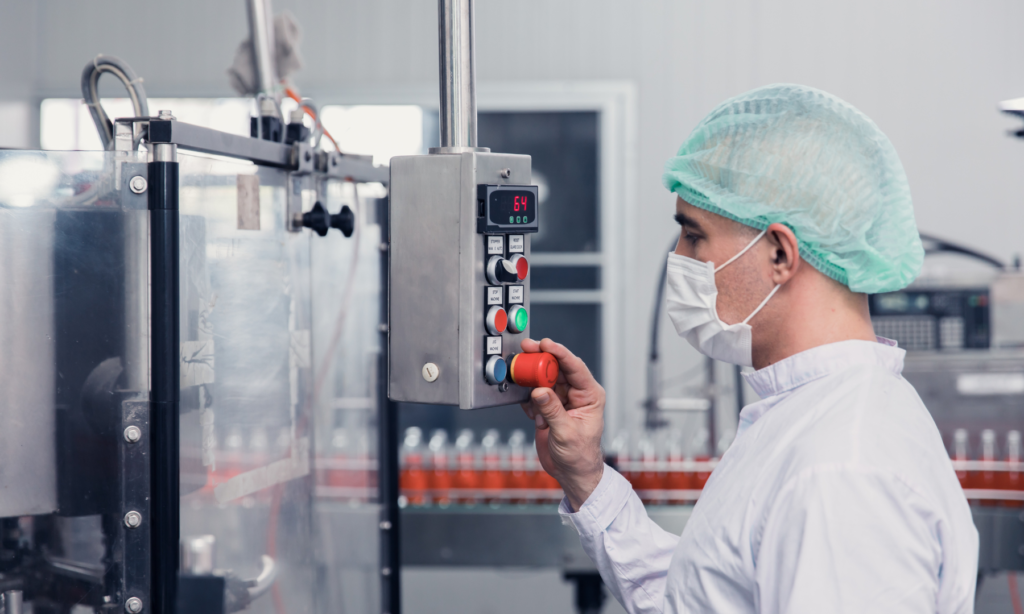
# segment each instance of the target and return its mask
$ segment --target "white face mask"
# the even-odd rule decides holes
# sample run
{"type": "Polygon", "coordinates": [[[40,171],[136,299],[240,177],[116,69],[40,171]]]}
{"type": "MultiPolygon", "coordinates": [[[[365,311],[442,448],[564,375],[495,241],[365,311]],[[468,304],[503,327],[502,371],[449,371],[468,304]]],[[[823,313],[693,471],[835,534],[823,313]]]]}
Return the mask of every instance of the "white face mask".
{"type": "Polygon", "coordinates": [[[758,307],[741,323],[729,325],[723,322],[717,314],[716,305],[718,291],[715,281],[715,274],[742,256],[766,234],[766,229],[737,254],[716,269],[711,262],[703,263],[697,260],[673,253],[669,254],[667,266],[667,312],[675,327],[678,334],[704,355],[717,360],[742,366],[752,366],[752,330],[748,323],[765,305],[781,286],[776,285],[758,307]]]}

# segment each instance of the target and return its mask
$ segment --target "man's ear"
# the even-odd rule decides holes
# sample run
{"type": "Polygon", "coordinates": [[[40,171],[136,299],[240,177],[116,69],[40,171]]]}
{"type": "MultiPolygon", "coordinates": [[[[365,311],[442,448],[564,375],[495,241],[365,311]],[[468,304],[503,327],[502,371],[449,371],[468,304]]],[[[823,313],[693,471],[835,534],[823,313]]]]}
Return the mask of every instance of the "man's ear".
{"type": "Polygon", "coordinates": [[[799,253],[798,242],[792,230],[786,225],[779,223],[774,223],[768,227],[766,236],[772,247],[772,274],[773,282],[779,285],[784,284],[794,276],[800,267],[802,260],[799,253]]]}

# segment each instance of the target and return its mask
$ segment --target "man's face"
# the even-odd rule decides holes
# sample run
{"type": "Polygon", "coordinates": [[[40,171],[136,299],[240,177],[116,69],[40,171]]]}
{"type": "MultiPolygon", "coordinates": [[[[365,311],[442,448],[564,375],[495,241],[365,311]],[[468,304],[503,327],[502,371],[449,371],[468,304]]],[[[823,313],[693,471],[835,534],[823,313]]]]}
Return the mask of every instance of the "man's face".
{"type": "MultiPolygon", "coordinates": [[[[681,224],[681,234],[674,253],[705,262],[712,262],[718,267],[743,250],[758,234],[757,230],[724,217],[693,206],[676,197],[676,220],[681,224]]],[[[763,238],[745,254],[714,275],[718,290],[717,309],[719,317],[728,325],[741,322],[752,313],[774,287],[771,277],[771,266],[774,248],[763,238]]],[[[759,320],[762,312],[753,319],[759,320]]]]}

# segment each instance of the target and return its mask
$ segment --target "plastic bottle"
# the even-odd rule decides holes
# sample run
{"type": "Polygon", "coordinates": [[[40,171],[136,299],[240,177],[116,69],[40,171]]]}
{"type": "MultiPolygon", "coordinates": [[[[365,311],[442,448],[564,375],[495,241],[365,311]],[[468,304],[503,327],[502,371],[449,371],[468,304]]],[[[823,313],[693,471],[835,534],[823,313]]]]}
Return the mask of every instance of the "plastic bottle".
{"type": "Polygon", "coordinates": [[[642,502],[646,504],[658,503],[660,499],[660,481],[658,471],[658,462],[656,446],[650,438],[645,437],[639,442],[637,452],[637,461],[640,465],[641,469],[634,485],[642,502]]]}
{"type": "Polygon", "coordinates": [[[236,425],[229,428],[224,439],[223,452],[223,460],[217,463],[218,467],[224,467],[219,473],[218,483],[223,483],[242,473],[244,469],[244,455],[245,442],[242,428],[236,425]]]}
{"type": "Polygon", "coordinates": [[[526,503],[528,498],[526,491],[530,486],[527,470],[527,454],[526,449],[527,445],[525,432],[521,429],[516,429],[511,432],[508,442],[509,456],[509,466],[506,475],[506,489],[510,490],[509,502],[521,504],[526,503]]]}
{"type": "MultiPolygon", "coordinates": [[[[549,503],[558,502],[561,497],[561,488],[558,482],[544,470],[537,457],[536,466],[536,471],[533,473],[532,486],[536,493],[536,501],[544,503],[549,503]]],[[[536,454],[536,449],[534,446],[534,454],[536,454]]]]}
{"type": "Polygon", "coordinates": [[[483,461],[483,469],[480,486],[484,493],[486,501],[493,504],[500,503],[503,492],[506,486],[504,469],[505,461],[500,444],[500,432],[496,429],[489,429],[485,434],[481,442],[483,461]]]}
{"type": "MultiPolygon", "coordinates": [[[[969,460],[968,449],[968,430],[960,428],[955,430],[953,438],[953,451],[952,456],[954,461],[963,462],[969,460]]],[[[957,468],[956,473],[962,488],[968,488],[968,473],[965,469],[957,468]]]]}
{"type": "Polygon", "coordinates": [[[436,429],[432,435],[428,446],[430,458],[429,478],[428,482],[431,500],[441,506],[446,507],[451,503],[452,473],[447,431],[443,429],[436,429]]]}
{"type": "Polygon", "coordinates": [[[413,426],[406,430],[400,457],[400,477],[399,481],[401,493],[405,496],[409,504],[416,505],[425,505],[428,486],[426,472],[424,468],[424,461],[422,431],[419,427],[413,426]]]}
{"type": "Polygon", "coordinates": [[[474,445],[474,435],[471,429],[464,429],[459,432],[456,442],[456,459],[457,467],[455,477],[453,481],[454,487],[460,491],[456,499],[461,503],[470,504],[476,503],[479,499],[480,475],[478,466],[476,449],[474,445]]]}
{"type": "Polygon", "coordinates": [[[703,489],[711,474],[709,446],[709,434],[707,428],[700,428],[696,434],[694,440],[694,449],[697,450],[695,460],[697,465],[693,481],[694,489],[699,491],[703,489]]]}
{"type": "Polygon", "coordinates": [[[631,464],[629,444],[630,438],[628,433],[622,432],[613,440],[609,450],[609,456],[615,469],[632,484],[633,482],[630,464],[631,464]]]}
{"type": "Polygon", "coordinates": [[[682,445],[683,436],[681,431],[675,429],[670,432],[669,442],[668,467],[665,482],[665,487],[669,492],[668,503],[679,504],[687,502],[687,496],[685,492],[693,489],[692,470],[688,465],[692,465],[692,460],[687,458],[682,445]]]}
{"type": "MultiPolygon", "coordinates": [[[[994,430],[990,429],[984,429],[981,434],[981,460],[983,464],[983,469],[979,472],[973,472],[973,487],[986,490],[994,490],[998,487],[995,466],[994,467],[997,456],[996,451],[996,435],[994,430]]],[[[980,500],[981,505],[986,506],[996,506],[997,499],[985,498],[980,500]]]]}
{"type": "MultiPolygon", "coordinates": [[[[246,458],[244,464],[246,471],[265,466],[270,463],[270,443],[266,428],[262,426],[256,426],[251,430],[246,458]]],[[[272,495],[272,488],[266,488],[254,494],[257,500],[263,502],[269,502],[272,495]]]]}
{"type": "MultiPolygon", "coordinates": [[[[1001,473],[1000,488],[1005,490],[1014,491],[1019,495],[1024,493],[1024,464],[1022,464],[1024,453],[1022,449],[1021,432],[1016,430],[1012,430],[1007,433],[1006,440],[1006,460],[1009,466],[1007,470],[1001,473]]],[[[1003,506],[1017,508],[1024,507],[1024,501],[1016,500],[1004,500],[1003,506]]]]}
{"type": "Polygon", "coordinates": [[[324,467],[323,474],[324,483],[327,487],[324,492],[331,498],[340,498],[340,490],[348,486],[347,479],[347,469],[346,464],[348,460],[349,448],[349,441],[346,428],[338,427],[333,430],[327,456],[323,463],[324,467]]]}

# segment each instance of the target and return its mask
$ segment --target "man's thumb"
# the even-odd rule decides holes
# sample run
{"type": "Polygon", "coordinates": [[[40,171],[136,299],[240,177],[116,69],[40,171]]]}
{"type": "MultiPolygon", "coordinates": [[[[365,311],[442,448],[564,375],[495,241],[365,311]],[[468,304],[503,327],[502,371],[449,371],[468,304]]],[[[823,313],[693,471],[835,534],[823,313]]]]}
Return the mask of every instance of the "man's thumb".
{"type": "Polygon", "coordinates": [[[542,388],[538,388],[532,394],[532,401],[549,426],[553,426],[557,427],[559,423],[566,419],[568,415],[562,404],[556,395],[550,389],[542,388]]]}

